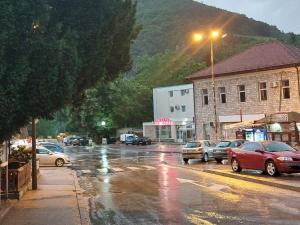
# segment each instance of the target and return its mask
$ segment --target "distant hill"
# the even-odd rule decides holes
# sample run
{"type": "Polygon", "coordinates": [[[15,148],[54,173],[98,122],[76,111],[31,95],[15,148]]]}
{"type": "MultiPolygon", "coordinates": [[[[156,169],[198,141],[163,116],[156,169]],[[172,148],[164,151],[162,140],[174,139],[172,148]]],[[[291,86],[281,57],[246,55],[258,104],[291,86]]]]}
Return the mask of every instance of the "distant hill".
{"type": "MultiPolygon", "coordinates": [[[[142,25],[142,29],[132,48],[132,54],[134,59],[141,56],[150,55],[165,51],[166,49],[173,50],[183,48],[189,44],[189,38],[192,32],[196,30],[204,30],[213,27],[220,27],[226,32],[232,35],[239,35],[240,41],[246,43],[241,39],[246,38],[246,42],[249,41],[253,44],[259,42],[268,40],[268,38],[274,38],[282,40],[289,41],[290,35],[282,32],[276,27],[248,18],[244,15],[230,12],[203,4],[192,0],[137,0],[137,22],[142,25]]],[[[236,45],[240,42],[235,40],[236,45]]]]}

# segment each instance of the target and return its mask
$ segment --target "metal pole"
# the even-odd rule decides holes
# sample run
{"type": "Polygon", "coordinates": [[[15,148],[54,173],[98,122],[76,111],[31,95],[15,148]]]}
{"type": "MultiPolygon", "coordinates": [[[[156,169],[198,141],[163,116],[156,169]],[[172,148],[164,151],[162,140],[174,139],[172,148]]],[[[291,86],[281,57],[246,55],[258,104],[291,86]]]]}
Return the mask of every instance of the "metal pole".
{"type": "Polygon", "coordinates": [[[240,109],[240,122],[243,122],[243,118],[242,109],[240,109]]]}
{"type": "Polygon", "coordinates": [[[212,80],[213,96],[213,100],[214,114],[215,130],[215,140],[218,141],[218,122],[217,115],[216,98],[216,93],[215,82],[214,65],[214,50],[213,39],[210,40],[211,44],[211,68],[212,80]]]}
{"type": "Polygon", "coordinates": [[[8,180],[8,165],[9,157],[7,153],[8,149],[9,151],[9,155],[10,153],[10,140],[9,142],[9,146],[6,146],[6,152],[5,150],[6,154],[5,158],[7,163],[7,164],[5,168],[6,170],[6,178],[5,176],[6,182],[6,194],[5,192],[6,196],[7,201],[8,199],[8,194],[9,190],[7,189],[9,189],[8,180]]]}
{"type": "Polygon", "coordinates": [[[36,162],[37,164],[36,155],[36,129],[35,118],[32,118],[32,188],[33,190],[37,190],[37,167],[36,162]]]}

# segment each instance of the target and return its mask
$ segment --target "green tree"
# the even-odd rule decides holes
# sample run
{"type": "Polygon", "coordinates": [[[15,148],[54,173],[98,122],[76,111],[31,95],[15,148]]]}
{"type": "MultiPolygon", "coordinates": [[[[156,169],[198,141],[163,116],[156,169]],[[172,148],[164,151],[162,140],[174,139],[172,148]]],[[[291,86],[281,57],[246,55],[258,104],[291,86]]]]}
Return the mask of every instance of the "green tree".
{"type": "Polygon", "coordinates": [[[130,68],[131,62],[129,54],[130,44],[136,35],[135,28],[135,5],[129,0],[93,0],[89,1],[81,0],[26,0],[22,1],[14,0],[0,0],[0,46],[0,105],[1,109],[0,122],[0,140],[7,138],[20,127],[28,123],[31,117],[40,118],[51,118],[54,112],[71,103],[78,103],[85,90],[94,86],[99,82],[106,82],[115,78],[121,72],[130,68]]]}

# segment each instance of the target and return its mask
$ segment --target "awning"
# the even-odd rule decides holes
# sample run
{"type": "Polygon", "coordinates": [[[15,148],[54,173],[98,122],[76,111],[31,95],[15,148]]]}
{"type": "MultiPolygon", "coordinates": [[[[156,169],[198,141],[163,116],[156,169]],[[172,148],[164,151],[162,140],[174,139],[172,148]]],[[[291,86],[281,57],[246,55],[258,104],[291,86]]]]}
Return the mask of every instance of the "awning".
{"type": "Polygon", "coordinates": [[[245,128],[249,128],[262,126],[261,122],[260,124],[254,123],[254,121],[242,121],[244,122],[237,123],[226,125],[224,127],[225,130],[234,129],[245,128]]]}
{"type": "Polygon", "coordinates": [[[300,113],[294,112],[281,112],[283,113],[278,113],[272,114],[262,119],[255,121],[255,123],[259,124],[263,124],[280,123],[285,123],[300,122],[300,113]]]}

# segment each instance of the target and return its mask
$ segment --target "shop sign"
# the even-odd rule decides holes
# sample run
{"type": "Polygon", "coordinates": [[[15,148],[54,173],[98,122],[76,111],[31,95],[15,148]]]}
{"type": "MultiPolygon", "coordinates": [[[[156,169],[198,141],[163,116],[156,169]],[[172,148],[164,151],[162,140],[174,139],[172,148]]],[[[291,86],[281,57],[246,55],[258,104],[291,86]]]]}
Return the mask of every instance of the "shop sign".
{"type": "Polygon", "coordinates": [[[167,126],[170,125],[168,126],[175,125],[175,123],[171,120],[168,118],[161,118],[156,120],[155,121],[155,125],[163,126],[167,126]]]}
{"type": "Polygon", "coordinates": [[[276,122],[288,122],[288,114],[284,113],[285,114],[275,114],[271,115],[271,121],[276,122]]]}

